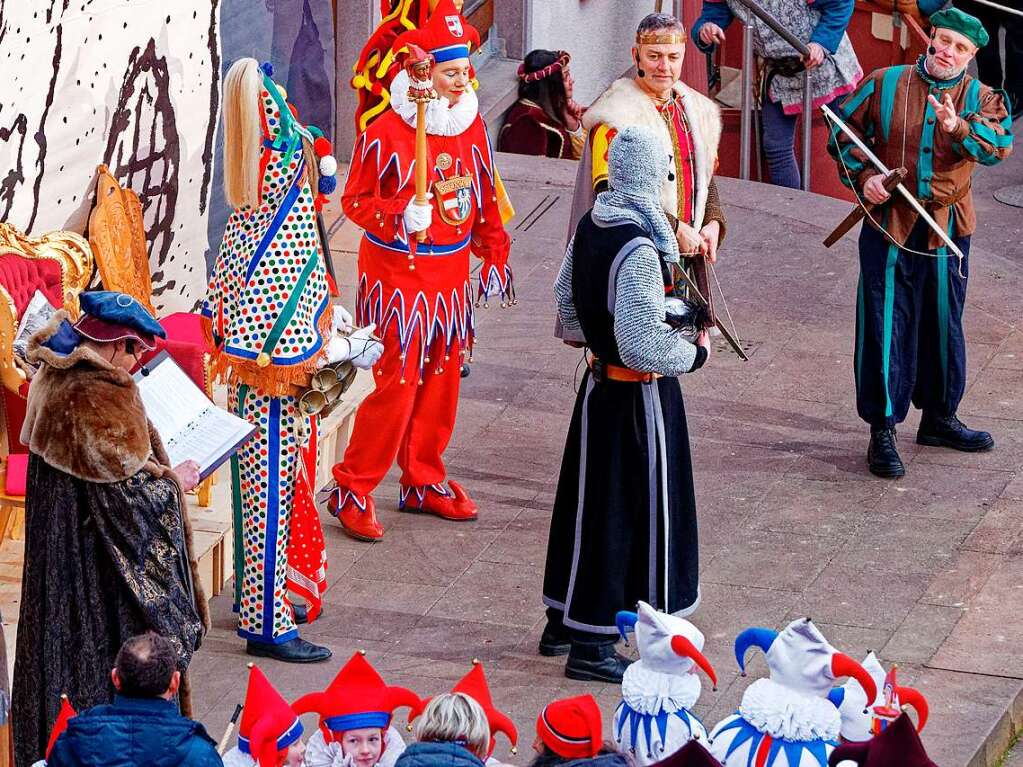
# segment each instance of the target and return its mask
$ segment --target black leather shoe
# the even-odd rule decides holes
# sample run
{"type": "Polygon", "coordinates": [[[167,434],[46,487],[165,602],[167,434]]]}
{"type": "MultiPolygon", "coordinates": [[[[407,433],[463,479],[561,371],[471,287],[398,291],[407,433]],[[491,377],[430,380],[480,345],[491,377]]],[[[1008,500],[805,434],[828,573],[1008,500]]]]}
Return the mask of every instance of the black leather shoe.
{"type": "Polygon", "coordinates": [[[906,470],[896,448],[896,432],[894,428],[884,428],[880,429],[872,429],[870,443],[868,448],[867,459],[869,471],[876,476],[884,478],[896,478],[904,476],[906,470]]]}
{"type": "Polygon", "coordinates": [[[922,445],[946,447],[965,452],[975,452],[988,450],[994,447],[994,440],[989,432],[970,429],[965,426],[954,414],[946,417],[931,415],[924,412],[917,434],[917,443],[922,445]]]}
{"type": "Polygon", "coordinates": [[[571,648],[571,642],[569,630],[561,626],[554,626],[549,620],[539,640],[538,651],[541,656],[550,657],[562,656],[568,654],[571,648]]]}
{"type": "Polygon", "coordinates": [[[306,605],[294,604],[292,605],[293,611],[293,619],[296,625],[301,625],[308,624],[308,608],[306,605]]]}
{"type": "Polygon", "coordinates": [[[247,654],[258,657],[263,657],[290,663],[312,663],[325,661],[332,656],[332,652],[329,648],[317,645],[297,637],[281,644],[276,644],[248,641],[246,648],[247,654]]]}
{"type": "Polygon", "coordinates": [[[613,644],[595,645],[582,645],[573,642],[565,667],[565,676],[571,679],[585,681],[597,681],[620,684],[625,671],[634,661],[617,653],[613,644]]]}

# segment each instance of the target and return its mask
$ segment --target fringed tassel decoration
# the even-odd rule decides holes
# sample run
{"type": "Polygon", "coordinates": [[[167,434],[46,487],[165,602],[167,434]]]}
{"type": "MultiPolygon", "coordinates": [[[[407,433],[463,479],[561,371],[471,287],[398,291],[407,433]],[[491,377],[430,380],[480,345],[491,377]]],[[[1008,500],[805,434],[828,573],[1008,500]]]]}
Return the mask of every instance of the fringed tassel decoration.
{"type": "Polygon", "coordinates": [[[489,300],[492,295],[500,296],[502,308],[516,303],[513,274],[509,265],[505,264],[501,266],[484,262],[479,275],[478,291],[475,305],[480,307],[481,301],[485,309],[489,306],[489,300]]]}

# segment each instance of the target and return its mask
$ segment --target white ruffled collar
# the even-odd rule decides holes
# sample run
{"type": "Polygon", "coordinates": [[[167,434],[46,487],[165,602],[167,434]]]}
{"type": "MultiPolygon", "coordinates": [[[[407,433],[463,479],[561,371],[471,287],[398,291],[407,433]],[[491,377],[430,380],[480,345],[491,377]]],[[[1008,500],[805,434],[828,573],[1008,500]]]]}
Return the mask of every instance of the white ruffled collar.
{"type": "Polygon", "coordinates": [[[628,666],[625,672],[621,686],[623,701],[631,708],[641,714],[673,713],[682,709],[690,709],[698,700],[701,690],[701,682],[699,677],[694,673],[671,674],[655,671],[645,666],[642,659],[628,666]]]}
{"type": "Polygon", "coordinates": [[[793,741],[838,740],[841,724],[841,717],[837,708],[828,699],[806,695],[781,685],[767,678],[762,678],[750,685],[744,693],[739,709],[739,714],[754,727],[772,737],[793,741]]]}
{"type": "MultiPolygon", "coordinates": [[[[428,103],[426,113],[426,129],[428,134],[446,136],[459,135],[471,126],[479,113],[479,103],[474,89],[470,86],[455,105],[451,105],[447,98],[441,97],[428,103]]],[[[410,80],[408,73],[403,69],[394,78],[390,87],[391,106],[409,126],[415,127],[416,123],[417,105],[408,99],[410,80]]]]}

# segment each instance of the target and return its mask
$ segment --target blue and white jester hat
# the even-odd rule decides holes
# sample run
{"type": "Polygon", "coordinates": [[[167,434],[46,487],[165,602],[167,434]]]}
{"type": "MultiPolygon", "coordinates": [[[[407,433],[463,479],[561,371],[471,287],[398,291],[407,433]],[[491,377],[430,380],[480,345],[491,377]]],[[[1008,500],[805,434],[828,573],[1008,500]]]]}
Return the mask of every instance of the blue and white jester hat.
{"type": "Polygon", "coordinates": [[[810,619],[793,620],[782,632],[764,628],[750,628],[743,631],[735,640],[735,655],[741,671],[745,676],[745,658],[749,648],[758,647],[764,651],[770,677],[756,680],[744,691],[738,710],[717,724],[709,735],[709,747],[713,755],[726,767],[826,767],[828,756],[837,744],[841,723],[839,711],[827,697],[837,678],[852,676],[873,696],[876,690],[874,681],[863,667],[830,645],[810,619]]]}
{"type": "Polygon", "coordinates": [[[794,620],[781,632],[765,628],[747,628],[735,639],[735,656],[741,671],[745,676],[745,655],[750,648],[757,647],[764,651],[771,680],[787,688],[810,696],[827,697],[838,678],[851,677],[857,680],[872,701],[876,695],[876,684],[866,669],[852,658],[833,647],[809,618],[794,620]]]}
{"type": "Polygon", "coordinates": [[[616,623],[623,639],[628,642],[627,634],[630,629],[634,631],[642,665],[653,671],[677,675],[689,673],[696,665],[707,674],[716,689],[717,679],[715,670],[702,653],[705,641],[703,633],[693,624],[686,619],[656,610],[646,602],[639,601],[637,612],[620,611],[616,617],[616,623]]]}
{"type": "Polygon", "coordinates": [[[612,735],[619,749],[631,753],[638,767],[647,767],[676,752],[693,739],[707,740],[707,730],[691,709],[698,702],[702,683],[696,671],[702,668],[716,686],[716,673],[703,654],[704,636],[697,627],[685,619],[656,610],[646,602],[639,602],[637,612],[619,612],[616,621],[620,632],[625,639],[629,630],[634,630],[641,659],[626,668],[621,684],[622,699],[614,713],[612,735]]]}

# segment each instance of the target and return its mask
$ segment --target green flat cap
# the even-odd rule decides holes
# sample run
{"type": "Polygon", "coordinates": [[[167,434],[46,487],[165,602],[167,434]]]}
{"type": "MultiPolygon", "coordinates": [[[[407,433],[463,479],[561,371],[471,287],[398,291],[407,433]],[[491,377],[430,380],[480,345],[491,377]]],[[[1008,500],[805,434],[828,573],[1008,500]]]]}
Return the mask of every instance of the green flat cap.
{"type": "Polygon", "coordinates": [[[990,38],[988,33],[979,19],[954,7],[952,7],[932,14],[929,20],[932,27],[949,29],[958,32],[966,37],[979,47],[983,47],[988,44],[990,38]]]}

